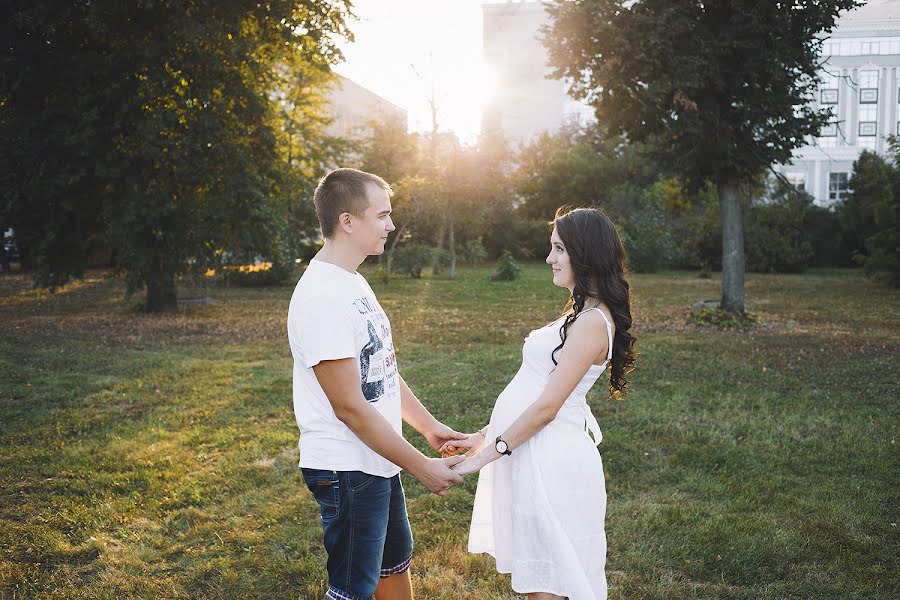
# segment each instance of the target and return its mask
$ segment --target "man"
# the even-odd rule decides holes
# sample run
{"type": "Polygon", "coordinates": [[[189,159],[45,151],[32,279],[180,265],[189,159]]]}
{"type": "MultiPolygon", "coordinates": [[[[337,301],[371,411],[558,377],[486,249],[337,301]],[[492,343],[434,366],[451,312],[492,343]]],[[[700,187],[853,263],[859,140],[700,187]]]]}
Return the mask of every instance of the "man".
{"type": "Polygon", "coordinates": [[[365,279],[356,270],[367,256],[382,254],[388,234],[395,229],[391,219],[391,188],[381,177],[353,169],[336,169],[321,179],[313,198],[325,242],[300,279],[293,294],[288,315],[288,332],[293,359],[293,403],[300,434],[300,465],[306,483],[319,504],[328,559],[329,589],[325,597],[340,600],[396,600],[413,598],[408,569],[412,552],[412,540],[399,473],[403,468],[439,496],[463,479],[450,468],[463,457],[427,458],[402,438],[401,418],[422,434],[436,451],[447,441],[466,437],[438,422],[414,395],[398,373],[389,321],[365,279]]]}

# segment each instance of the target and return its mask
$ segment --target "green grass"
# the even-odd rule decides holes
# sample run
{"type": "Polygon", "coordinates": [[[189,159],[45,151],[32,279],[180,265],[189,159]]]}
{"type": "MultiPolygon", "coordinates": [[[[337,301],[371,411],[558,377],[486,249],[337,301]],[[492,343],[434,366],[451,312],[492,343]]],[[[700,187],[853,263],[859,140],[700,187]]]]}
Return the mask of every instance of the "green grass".
{"type": "MultiPolygon", "coordinates": [[[[210,288],[215,304],[183,306],[177,315],[136,314],[119,281],[95,274],[54,294],[33,290],[22,276],[0,276],[0,597],[205,597],[320,598],[327,586],[317,509],[296,468],[296,430],[291,407],[290,356],[283,329],[291,287],[252,289],[210,288]]],[[[895,598],[900,596],[900,513],[898,433],[900,295],[851,271],[815,271],[802,275],[748,275],[748,307],[763,323],[747,333],[698,328],[685,319],[690,304],[718,296],[718,280],[677,272],[632,277],[640,357],[627,400],[611,401],[598,389],[589,398],[604,431],[603,454],[607,477],[610,598],[895,598]]],[[[566,294],[550,284],[546,267],[533,263],[515,282],[489,283],[490,267],[462,270],[458,281],[396,278],[387,286],[369,278],[392,321],[402,374],[436,416],[456,428],[471,430],[486,423],[495,398],[518,368],[523,335],[557,316],[566,294]]],[[[419,598],[516,598],[489,557],[467,555],[465,545],[476,478],[438,498],[404,474],[416,550],[412,574],[419,598]]],[[[407,437],[425,451],[425,441],[408,429],[407,437]]]]}

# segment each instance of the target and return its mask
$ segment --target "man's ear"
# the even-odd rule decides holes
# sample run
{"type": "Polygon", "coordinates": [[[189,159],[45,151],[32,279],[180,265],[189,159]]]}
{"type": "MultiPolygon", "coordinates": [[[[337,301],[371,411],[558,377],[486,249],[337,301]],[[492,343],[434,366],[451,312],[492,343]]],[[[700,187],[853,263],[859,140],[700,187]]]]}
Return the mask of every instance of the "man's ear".
{"type": "Polygon", "coordinates": [[[338,219],[338,223],[344,232],[348,234],[352,234],[352,215],[348,212],[344,212],[339,215],[338,219]]]}

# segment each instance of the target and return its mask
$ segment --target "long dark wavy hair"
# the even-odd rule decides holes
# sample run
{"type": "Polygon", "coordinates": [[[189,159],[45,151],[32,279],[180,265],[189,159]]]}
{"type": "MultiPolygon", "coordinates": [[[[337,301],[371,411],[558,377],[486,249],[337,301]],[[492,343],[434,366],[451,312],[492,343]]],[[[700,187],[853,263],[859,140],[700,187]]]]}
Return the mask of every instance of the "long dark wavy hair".
{"type": "Polygon", "coordinates": [[[625,375],[634,369],[636,358],[634,350],[635,336],[630,332],[632,321],[629,286],[625,264],[625,251],[614,224],[601,210],[594,208],[575,208],[560,207],[550,225],[555,228],[568,253],[575,280],[573,293],[566,307],[566,317],[560,329],[561,344],[552,351],[551,358],[557,365],[556,355],[565,344],[568,328],[582,311],[588,298],[594,298],[605,304],[609,309],[615,324],[609,384],[610,397],[617,397],[626,392],[627,379],[625,375]]]}

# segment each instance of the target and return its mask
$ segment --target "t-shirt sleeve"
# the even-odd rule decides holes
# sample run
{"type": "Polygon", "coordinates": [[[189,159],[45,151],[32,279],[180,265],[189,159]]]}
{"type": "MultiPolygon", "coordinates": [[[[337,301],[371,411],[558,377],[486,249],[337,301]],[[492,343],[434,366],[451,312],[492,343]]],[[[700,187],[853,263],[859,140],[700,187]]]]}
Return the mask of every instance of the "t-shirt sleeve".
{"type": "Polygon", "coordinates": [[[298,353],[305,367],[310,368],[323,361],[356,357],[353,321],[347,309],[336,303],[332,298],[318,297],[303,301],[298,304],[289,321],[288,326],[297,346],[298,353]]]}

